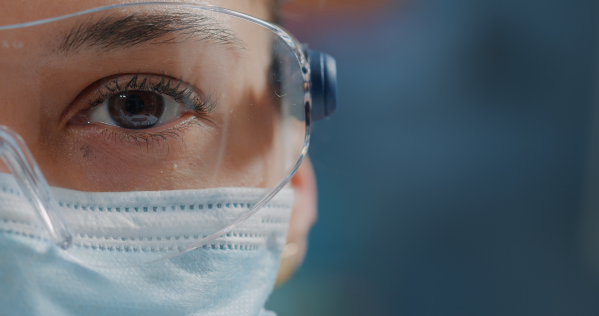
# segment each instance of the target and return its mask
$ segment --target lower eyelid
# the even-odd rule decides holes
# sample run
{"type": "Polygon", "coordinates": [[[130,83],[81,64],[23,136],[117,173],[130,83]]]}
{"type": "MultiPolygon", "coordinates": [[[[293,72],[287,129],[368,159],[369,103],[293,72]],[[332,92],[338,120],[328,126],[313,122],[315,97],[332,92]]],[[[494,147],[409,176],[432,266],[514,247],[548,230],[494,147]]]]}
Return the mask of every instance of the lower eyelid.
{"type": "MultiPolygon", "coordinates": [[[[197,126],[205,126],[194,116],[191,115],[183,120],[165,128],[156,127],[146,130],[128,130],[113,126],[93,124],[85,126],[76,133],[77,137],[82,137],[95,146],[108,146],[107,149],[114,150],[122,149],[127,150],[153,148],[158,148],[161,146],[170,146],[176,144],[182,144],[185,140],[188,130],[197,126]]],[[[126,152],[121,153],[126,155],[126,152]]]]}

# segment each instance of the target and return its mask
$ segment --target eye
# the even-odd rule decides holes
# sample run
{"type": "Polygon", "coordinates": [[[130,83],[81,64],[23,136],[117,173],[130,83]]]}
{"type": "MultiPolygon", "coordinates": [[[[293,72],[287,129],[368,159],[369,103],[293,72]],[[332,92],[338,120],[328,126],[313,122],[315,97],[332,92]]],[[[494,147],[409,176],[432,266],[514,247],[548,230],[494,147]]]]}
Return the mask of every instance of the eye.
{"type": "Polygon", "coordinates": [[[99,105],[94,107],[87,113],[88,123],[101,123],[125,129],[147,129],[174,121],[189,111],[171,98],[155,92],[145,91],[128,91],[123,93],[118,93],[108,97],[99,105]]]}
{"type": "Polygon", "coordinates": [[[160,76],[149,74],[144,75],[136,74],[134,75],[122,75],[100,81],[92,94],[97,97],[88,99],[89,106],[70,120],[70,124],[83,125],[98,123],[112,126],[126,130],[146,130],[173,122],[184,116],[192,115],[197,118],[209,119],[209,114],[216,105],[209,97],[202,97],[200,92],[189,84],[165,75],[160,76]]]}

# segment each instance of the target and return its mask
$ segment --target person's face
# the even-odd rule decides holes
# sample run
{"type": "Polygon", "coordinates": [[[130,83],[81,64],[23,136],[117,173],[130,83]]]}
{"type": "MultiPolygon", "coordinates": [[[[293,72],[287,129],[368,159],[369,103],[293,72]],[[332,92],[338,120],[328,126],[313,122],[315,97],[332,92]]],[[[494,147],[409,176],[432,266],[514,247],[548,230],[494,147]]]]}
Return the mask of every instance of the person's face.
{"type": "MultiPolygon", "coordinates": [[[[271,52],[265,30],[231,19],[217,20],[244,41],[241,50],[230,43],[218,46],[163,38],[107,49],[95,47],[88,41],[110,35],[110,23],[98,23],[107,15],[95,14],[62,22],[10,31],[0,31],[0,125],[6,125],[22,136],[51,185],[87,191],[161,190],[234,186],[269,187],[281,177],[281,140],[277,132],[279,111],[264,77],[271,62],[271,52]],[[123,130],[139,123],[135,115],[118,115],[126,106],[118,102],[118,86],[135,85],[137,90],[143,80],[154,89],[162,83],[162,93],[169,89],[175,94],[188,96],[185,100],[211,115],[208,120],[190,110],[171,112],[170,118],[145,129],[123,130]],[[91,30],[99,31],[83,36],[78,31],[91,30]],[[102,124],[108,118],[119,126],[102,124]]],[[[107,5],[138,2],[134,0],[30,0],[26,1],[0,1],[0,26],[49,18],[107,5]]],[[[316,217],[316,192],[314,175],[310,163],[306,160],[291,181],[296,197],[288,238],[299,249],[291,265],[296,266],[302,261],[306,248],[306,236],[316,217]]],[[[271,0],[209,0],[205,1],[185,1],[224,7],[266,20],[272,20],[271,0]]],[[[303,141],[303,134],[286,141],[284,146],[303,141]]],[[[105,21],[118,21],[122,16],[113,11],[105,21]]],[[[152,109],[140,113],[147,124],[152,109]]],[[[0,172],[8,171],[0,161],[0,172]]],[[[147,101],[154,96],[140,95],[147,101]]],[[[126,42],[131,36],[118,39],[126,42]]],[[[155,18],[165,12],[155,12],[155,18]]]]}
{"type": "MultiPolygon", "coordinates": [[[[204,23],[184,10],[164,11],[157,7],[142,14],[121,10],[93,14],[54,23],[2,32],[0,40],[0,125],[6,125],[23,137],[51,185],[86,191],[114,191],[204,188],[232,186],[271,187],[283,178],[278,133],[278,108],[266,79],[271,62],[270,39],[266,30],[239,19],[229,19],[220,15],[208,15],[209,21],[204,23]],[[184,33],[161,35],[142,41],[131,40],[140,24],[182,23],[174,27],[204,28],[203,33],[184,33]],[[134,103],[140,100],[146,104],[145,108],[136,110],[134,103]],[[134,96],[119,91],[124,85],[128,91],[138,90],[134,96]],[[196,38],[209,35],[215,38],[203,41],[196,38]],[[170,98],[154,100],[165,94],[170,98]],[[152,102],[159,104],[153,107],[146,106],[152,102]]],[[[134,1],[88,0],[84,1],[29,1],[25,7],[21,2],[12,1],[0,3],[0,19],[3,25],[59,16],[105,5],[134,1]]],[[[246,1],[199,1],[198,3],[223,7],[268,20],[270,11],[266,0],[246,1]]]]}

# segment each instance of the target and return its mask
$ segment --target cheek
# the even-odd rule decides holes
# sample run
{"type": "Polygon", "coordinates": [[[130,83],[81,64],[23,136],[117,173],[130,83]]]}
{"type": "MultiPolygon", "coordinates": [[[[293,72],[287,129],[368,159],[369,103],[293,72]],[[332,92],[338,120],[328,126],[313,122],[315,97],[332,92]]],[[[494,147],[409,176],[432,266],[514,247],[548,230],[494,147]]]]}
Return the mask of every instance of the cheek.
{"type": "Polygon", "coordinates": [[[249,185],[261,187],[272,187],[285,176],[282,166],[282,150],[279,132],[280,128],[280,118],[277,108],[270,101],[268,96],[259,96],[253,95],[246,98],[251,105],[234,109],[235,115],[230,116],[225,164],[231,174],[244,174],[246,179],[244,182],[249,185]]]}
{"type": "Polygon", "coordinates": [[[107,127],[96,126],[92,127],[75,128],[64,134],[63,141],[53,144],[57,149],[43,169],[48,170],[47,175],[49,182],[53,185],[85,191],[125,191],[186,189],[211,187],[211,181],[206,175],[216,168],[215,158],[218,152],[218,139],[211,136],[215,134],[206,131],[209,127],[200,128],[182,127],[180,131],[173,131],[165,137],[156,137],[144,135],[126,135],[107,127]]]}

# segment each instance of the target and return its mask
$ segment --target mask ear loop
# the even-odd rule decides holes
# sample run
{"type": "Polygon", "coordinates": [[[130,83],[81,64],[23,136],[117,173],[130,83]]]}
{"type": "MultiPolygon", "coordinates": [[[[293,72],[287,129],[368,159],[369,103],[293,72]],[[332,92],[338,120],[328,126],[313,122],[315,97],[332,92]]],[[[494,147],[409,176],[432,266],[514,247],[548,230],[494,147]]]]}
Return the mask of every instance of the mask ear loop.
{"type": "Polygon", "coordinates": [[[61,214],[57,201],[50,192],[48,184],[31,153],[22,138],[16,133],[5,126],[0,125],[0,157],[4,162],[15,179],[24,195],[27,197],[34,207],[38,216],[46,230],[51,241],[63,249],[69,248],[72,242],[72,236],[64,219],[61,214]]]}

